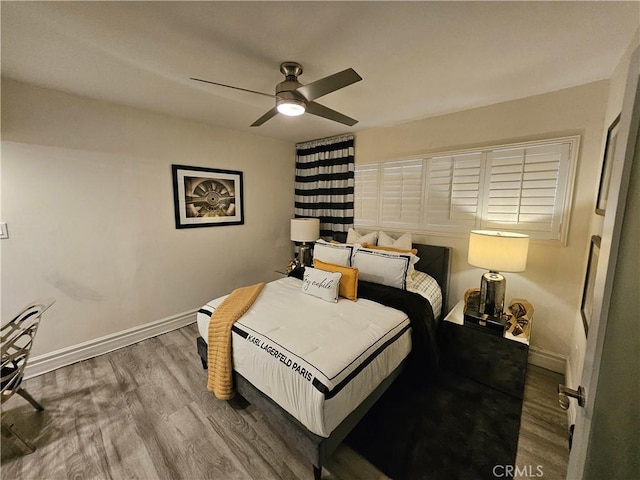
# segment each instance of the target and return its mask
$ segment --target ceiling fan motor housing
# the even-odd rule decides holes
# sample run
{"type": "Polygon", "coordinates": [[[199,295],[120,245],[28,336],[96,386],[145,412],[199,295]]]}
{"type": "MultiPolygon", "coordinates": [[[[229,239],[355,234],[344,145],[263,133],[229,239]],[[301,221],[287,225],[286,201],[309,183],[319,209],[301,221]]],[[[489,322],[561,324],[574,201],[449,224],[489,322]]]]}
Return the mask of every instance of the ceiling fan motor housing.
{"type": "Polygon", "coordinates": [[[280,71],[286,76],[285,80],[276,85],[275,91],[277,99],[277,105],[281,103],[299,103],[306,107],[307,100],[301,93],[294,91],[299,87],[303,85],[297,80],[298,75],[302,74],[303,70],[301,65],[295,62],[283,62],[280,67],[280,71]]]}
{"type": "MultiPolygon", "coordinates": [[[[302,102],[306,104],[307,102],[306,98],[301,94],[295,91],[296,86],[293,87],[289,86],[284,86],[281,88],[282,85],[290,82],[281,82],[276,89],[276,96],[278,100],[289,101],[297,101],[302,102]]],[[[297,82],[298,86],[301,85],[297,82]]]]}
{"type": "Polygon", "coordinates": [[[303,113],[306,109],[308,101],[302,94],[295,90],[302,85],[297,79],[298,75],[302,74],[303,70],[302,66],[295,62],[283,62],[280,67],[280,71],[286,76],[285,80],[276,85],[275,91],[276,95],[276,108],[283,114],[296,116],[303,113]]]}

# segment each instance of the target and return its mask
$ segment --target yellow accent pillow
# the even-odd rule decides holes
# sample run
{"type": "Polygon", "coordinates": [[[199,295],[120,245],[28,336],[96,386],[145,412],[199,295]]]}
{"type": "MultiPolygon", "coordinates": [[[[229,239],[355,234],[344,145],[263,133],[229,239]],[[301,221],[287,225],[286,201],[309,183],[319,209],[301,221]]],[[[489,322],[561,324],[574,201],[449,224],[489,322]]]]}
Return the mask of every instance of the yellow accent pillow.
{"type": "Polygon", "coordinates": [[[342,274],[339,285],[339,295],[350,300],[356,301],[357,299],[358,276],[359,270],[355,268],[323,262],[317,259],[314,259],[314,268],[330,272],[338,272],[342,274]]]}
{"type": "Polygon", "coordinates": [[[361,245],[365,248],[377,250],[381,250],[390,252],[401,253],[411,253],[415,255],[417,255],[417,249],[401,249],[393,247],[383,246],[368,244],[364,243],[366,244],[361,245]]]}

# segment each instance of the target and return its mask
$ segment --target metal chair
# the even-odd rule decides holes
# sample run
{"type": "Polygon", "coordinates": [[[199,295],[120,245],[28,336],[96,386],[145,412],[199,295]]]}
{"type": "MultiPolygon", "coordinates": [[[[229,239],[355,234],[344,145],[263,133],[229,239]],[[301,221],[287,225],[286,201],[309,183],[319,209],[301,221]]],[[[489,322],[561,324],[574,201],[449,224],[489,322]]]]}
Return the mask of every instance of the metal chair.
{"type": "MultiPolygon", "coordinates": [[[[1,404],[3,404],[16,393],[24,398],[38,411],[44,410],[43,406],[39,403],[21,386],[25,369],[33,342],[36,333],[43,313],[53,304],[53,300],[35,302],[22,310],[16,317],[1,328],[1,404]]],[[[3,417],[1,421],[2,433],[15,439],[19,446],[30,453],[36,450],[30,442],[23,438],[14,430],[13,424],[7,423],[3,417]]]]}

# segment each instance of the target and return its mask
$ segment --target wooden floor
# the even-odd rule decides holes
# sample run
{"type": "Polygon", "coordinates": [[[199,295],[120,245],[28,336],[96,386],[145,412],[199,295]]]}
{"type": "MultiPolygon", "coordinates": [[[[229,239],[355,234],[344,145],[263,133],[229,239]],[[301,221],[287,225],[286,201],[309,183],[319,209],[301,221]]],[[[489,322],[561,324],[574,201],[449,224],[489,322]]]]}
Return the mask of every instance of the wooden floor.
{"type": "MultiPolygon", "coordinates": [[[[217,400],[206,389],[206,375],[195,352],[196,325],[192,325],[98,357],[57,370],[26,381],[25,387],[46,409],[38,413],[17,394],[3,406],[3,416],[36,445],[36,453],[24,455],[9,438],[1,438],[1,479],[7,479],[175,479],[313,479],[311,467],[273,431],[255,408],[233,408],[229,403],[217,400]]],[[[525,478],[542,470],[546,479],[565,479],[568,458],[566,414],[557,405],[556,384],[562,380],[560,375],[532,366],[527,377],[516,469],[525,478]]],[[[388,478],[344,444],[336,452],[323,471],[323,478],[339,480],[371,480],[388,478]]]]}

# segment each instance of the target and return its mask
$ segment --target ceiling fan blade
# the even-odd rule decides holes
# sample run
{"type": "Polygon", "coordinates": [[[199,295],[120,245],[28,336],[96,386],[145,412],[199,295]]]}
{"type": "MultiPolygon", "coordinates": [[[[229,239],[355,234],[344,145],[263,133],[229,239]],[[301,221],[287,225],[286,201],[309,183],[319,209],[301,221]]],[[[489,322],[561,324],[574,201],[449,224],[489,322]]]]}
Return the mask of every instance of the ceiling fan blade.
{"type": "Polygon", "coordinates": [[[268,111],[251,125],[251,127],[256,127],[261,125],[276,115],[278,112],[276,107],[274,107],[268,111]]]}
{"type": "Polygon", "coordinates": [[[309,102],[306,108],[306,112],[318,116],[350,126],[355,125],[358,121],[329,108],[315,102],[309,102]]]}
{"type": "Polygon", "coordinates": [[[265,96],[272,98],[276,98],[276,96],[275,95],[247,89],[215,82],[191,77],[190,80],[221,86],[234,89],[251,93],[253,93],[265,96]]]}
{"type": "Polygon", "coordinates": [[[299,87],[295,90],[302,94],[309,102],[327,94],[362,80],[362,78],[351,68],[345,70],[305,85],[299,87]]]}

